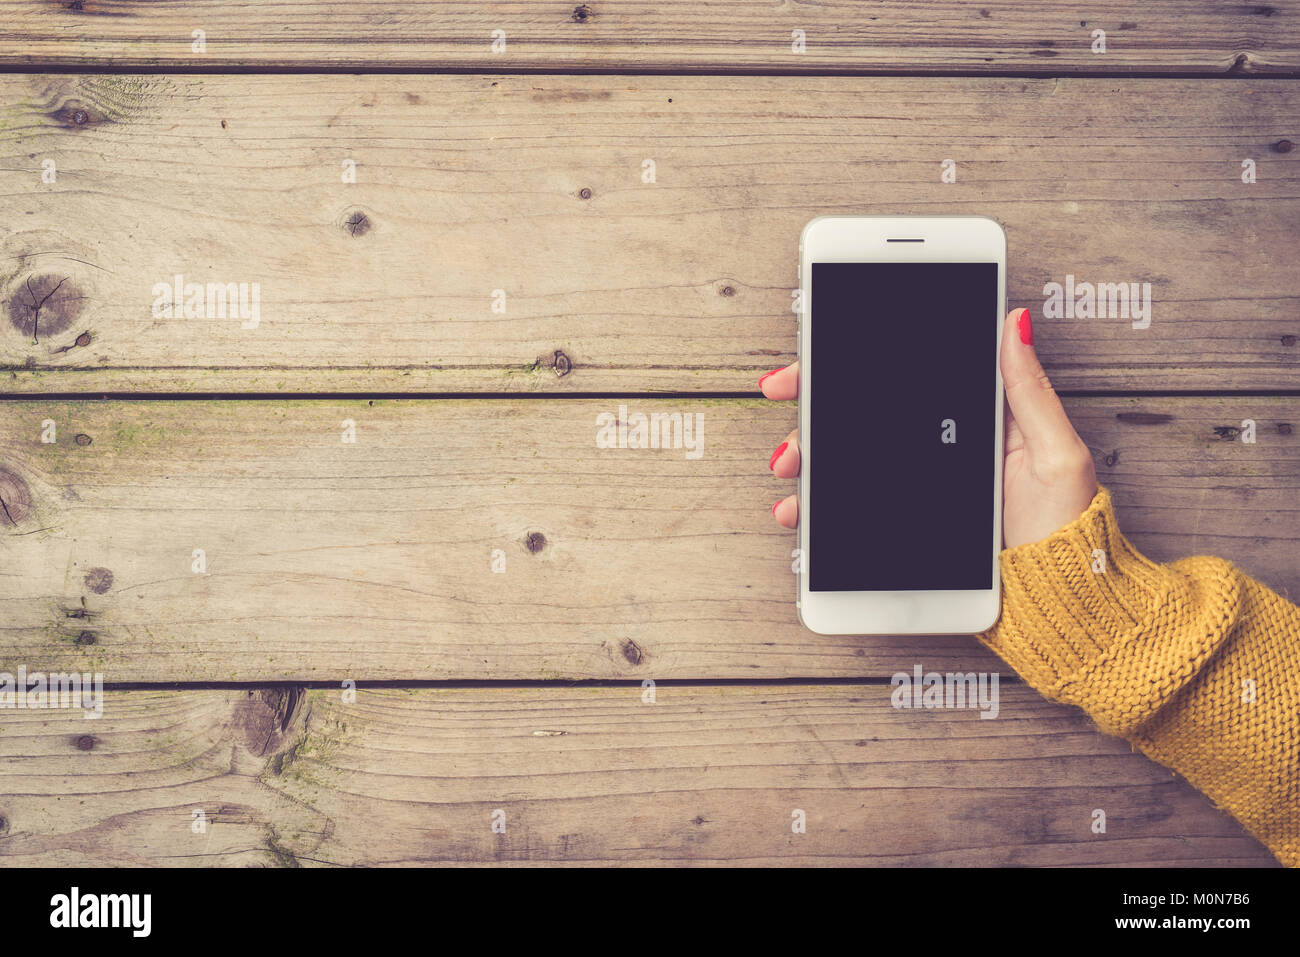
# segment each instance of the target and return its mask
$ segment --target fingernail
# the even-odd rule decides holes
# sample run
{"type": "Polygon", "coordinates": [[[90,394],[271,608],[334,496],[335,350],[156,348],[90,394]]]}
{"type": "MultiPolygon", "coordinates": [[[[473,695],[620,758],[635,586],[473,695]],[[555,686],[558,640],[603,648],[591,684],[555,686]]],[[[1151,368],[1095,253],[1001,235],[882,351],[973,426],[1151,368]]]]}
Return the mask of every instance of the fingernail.
{"type": "Polygon", "coordinates": [[[785,442],[778,447],[773,454],[769,462],[769,470],[774,470],[774,463],[780,458],[787,448],[789,443],[785,442]]]}
{"type": "Polygon", "coordinates": [[[761,376],[758,382],[760,389],[765,379],[773,375],[777,372],[781,371],[781,369],[775,369],[768,372],[761,376]]]}
{"type": "Polygon", "coordinates": [[[1025,307],[1017,321],[1019,335],[1023,344],[1029,345],[1033,345],[1033,327],[1029,309],[1025,307]]]}
{"type": "Polygon", "coordinates": [[[772,507],[772,513],[775,517],[775,512],[777,508],[783,500],[778,500],[772,507]]]}

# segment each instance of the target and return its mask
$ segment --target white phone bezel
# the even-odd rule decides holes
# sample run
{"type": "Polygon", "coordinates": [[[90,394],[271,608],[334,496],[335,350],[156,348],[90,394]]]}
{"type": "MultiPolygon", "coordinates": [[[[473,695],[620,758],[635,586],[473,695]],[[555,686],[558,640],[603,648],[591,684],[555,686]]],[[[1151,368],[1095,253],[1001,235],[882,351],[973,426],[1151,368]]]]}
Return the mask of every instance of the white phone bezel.
{"type": "Polygon", "coordinates": [[[802,465],[799,481],[798,563],[798,610],[802,623],[815,633],[831,635],[916,635],[971,634],[991,628],[1000,614],[1000,578],[997,555],[1001,552],[1004,401],[999,355],[1006,310],[1006,238],[1002,226],[991,218],[979,216],[822,216],[809,221],[800,238],[798,355],[800,360],[799,424],[802,465]],[[812,262],[998,262],[996,336],[990,341],[988,359],[995,367],[995,488],[993,512],[990,517],[993,577],[989,590],[961,590],[817,592],[809,590],[809,530],[814,503],[809,496],[809,482],[816,455],[810,445],[812,262]],[[919,242],[887,242],[891,239],[923,240],[919,242]]]}

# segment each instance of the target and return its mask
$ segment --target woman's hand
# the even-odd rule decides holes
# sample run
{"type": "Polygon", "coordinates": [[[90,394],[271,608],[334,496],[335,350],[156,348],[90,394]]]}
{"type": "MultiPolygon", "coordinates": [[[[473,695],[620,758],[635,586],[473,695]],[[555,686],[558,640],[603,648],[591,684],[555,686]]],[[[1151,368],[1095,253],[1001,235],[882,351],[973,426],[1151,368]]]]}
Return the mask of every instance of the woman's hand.
{"type": "MultiPolygon", "coordinates": [[[[1008,316],[1001,345],[1000,364],[1006,394],[1005,431],[1003,541],[1005,549],[1044,538],[1080,516],[1095,497],[1098,485],[1091,453],[1075,431],[1033,350],[1032,320],[1027,309],[1017,309],[1008,316]]],[[[799,363],[765,374],[759,381],[760,390],[770,399],[789,400],[798,396],[799,363]]],[[[796,478],[801,463],[797,428],[774,453],[768,467],[780,478],[796,478]]],[[[773,505],[774,518],[786,528],[795,528],[798,518],[797,496],[791,495],[773,505]]]]}

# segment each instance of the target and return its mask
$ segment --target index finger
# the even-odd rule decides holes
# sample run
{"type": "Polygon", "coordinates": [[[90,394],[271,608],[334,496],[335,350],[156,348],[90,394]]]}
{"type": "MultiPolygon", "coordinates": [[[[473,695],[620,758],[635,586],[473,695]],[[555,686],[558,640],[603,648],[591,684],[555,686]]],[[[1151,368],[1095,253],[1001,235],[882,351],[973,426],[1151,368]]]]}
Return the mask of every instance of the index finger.
{"type": "Polygon", "coordinates": [[[766,398],[777,400],[787,400],[797,398],[799,386],[799,362],[797,361],[791,365],[781,369],[775,370],[762,376],[759,381],[760,390],[766,398]]]}

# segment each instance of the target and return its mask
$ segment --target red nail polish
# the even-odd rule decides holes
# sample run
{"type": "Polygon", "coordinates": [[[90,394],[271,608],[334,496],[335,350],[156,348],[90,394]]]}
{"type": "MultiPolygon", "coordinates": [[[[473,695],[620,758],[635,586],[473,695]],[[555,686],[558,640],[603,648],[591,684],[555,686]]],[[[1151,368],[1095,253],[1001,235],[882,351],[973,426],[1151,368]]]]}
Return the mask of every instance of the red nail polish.
{"type": "Polygon", "coordinates": [[[1025,307],[1017,321],[1018,330],[1020,338],[1023,344],[1029,345],[1033,345],[1033,327],[1029,309],[1025,307]]]}
{"type": "Polygon", "coordinates": [[[758,384],[761,390],[762,383],[769,377],[773,375],[777,372],[781,371],[781,369],[776,369],[762,375],[758,381],[758,384]]]}
{"type": "Polygon", "coordinates": [[[772,514],[775,515],[776,508],[780,505],[782,500],[778,500],[772,507],[772,514]]]}
{"type": "Polygon", "coordinates": [[[773,454],[769,462],[769,470],[774,470],[774,464],[782,455],[788,447],[789,443],[785,442],[778,447],[773,454]]]}

